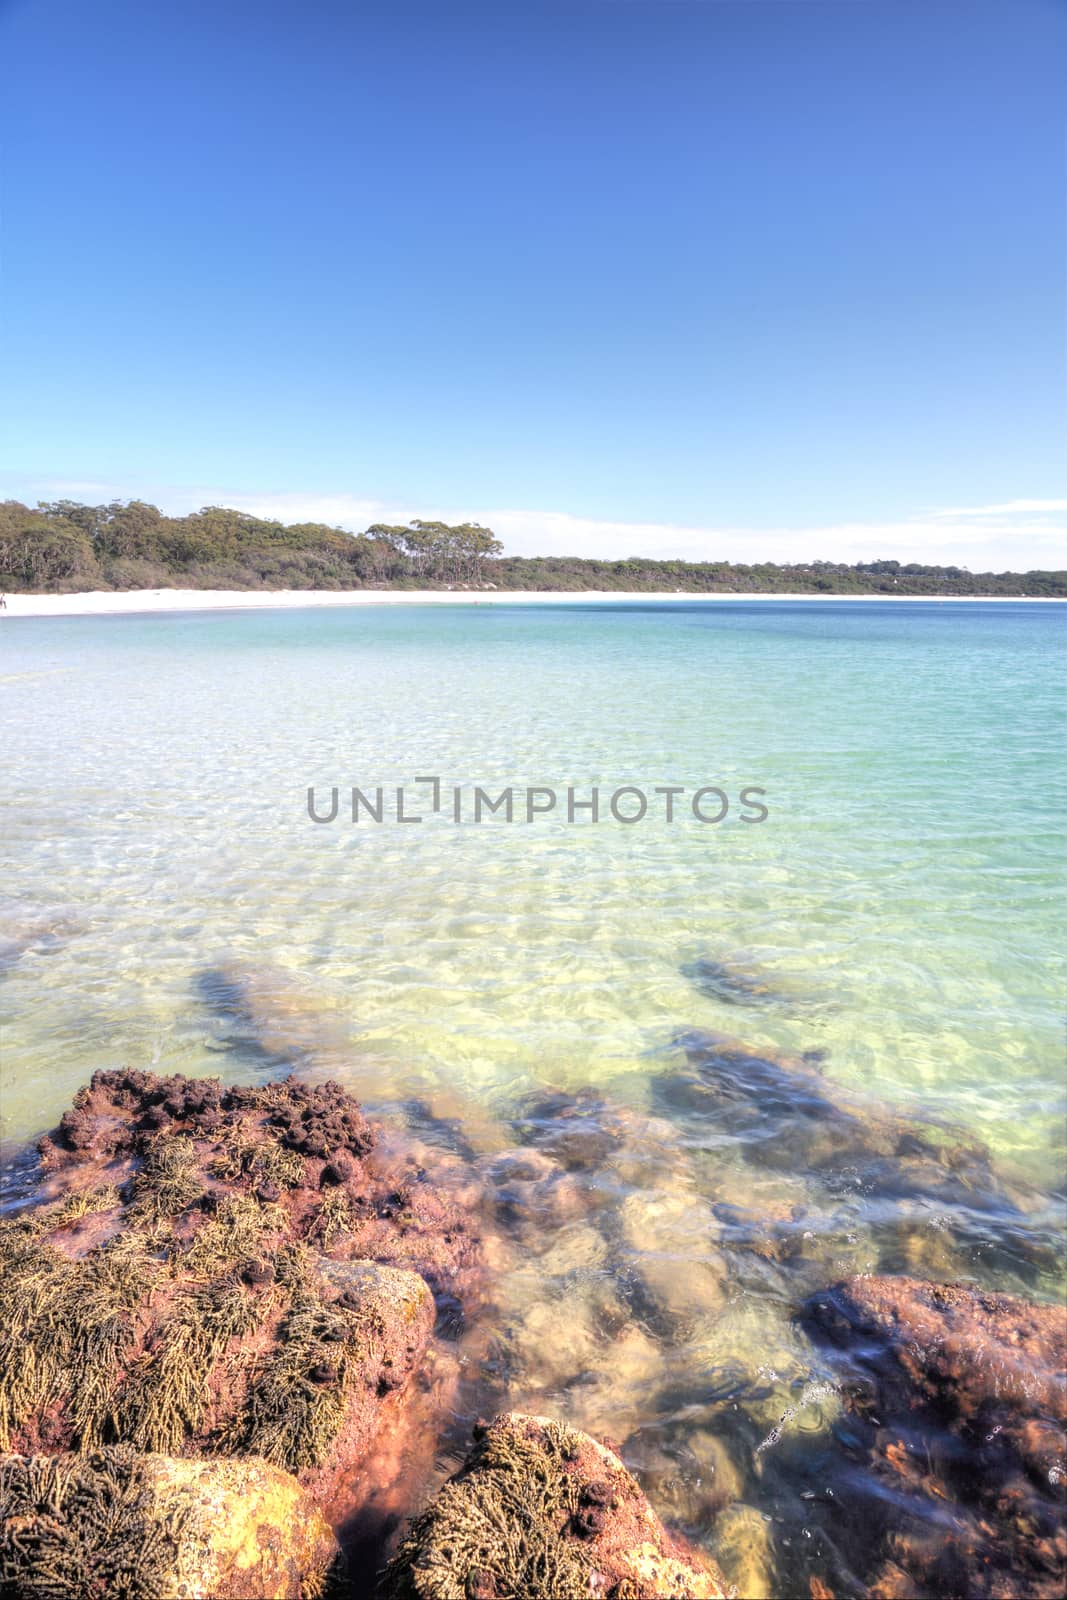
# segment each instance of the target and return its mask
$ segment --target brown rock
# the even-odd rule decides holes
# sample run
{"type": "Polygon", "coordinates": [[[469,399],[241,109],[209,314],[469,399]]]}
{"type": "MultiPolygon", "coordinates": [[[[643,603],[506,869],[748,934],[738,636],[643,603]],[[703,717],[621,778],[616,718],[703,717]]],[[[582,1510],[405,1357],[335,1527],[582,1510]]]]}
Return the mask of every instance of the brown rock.
{"type": "MultiPolygon", "coordinates": [[[[435,1321],[434,1299],[423,1279],[416,1274],[369,1261],[322,1261],[318,1267],[329,1292],[337,1291],[344,1342],[342,1381],[346,1411],[328,1460],[303,1472],[302,1479],[313,1491],[333,1521],[339,1522],[352,1513],[346,1493],[353,1468],[363,1459],[377,1434],[392,1425],[398,1397],[424,1356],[435,1321]]],[[[315,1384],[336,1386],[339,1378],[338,1362],[329,1355],[309,1374],[315,1384]]]]}
{"type": "Polygon", "coordinates": [[[1067,1424],[1067,1319],[1061,1306],[1037,1304],[1015,1296],[983,1292],[967,1285],[930,1283],[914,1278],[861,1275],[847,1280],[809,1303],[811,1317],[829,1333],[850,1340],[865,1334],[875,1339],[886,1360],[880,1366],[880,1393],[896,1407],[918,1401],[936,1409],[958,1428],[986,1430],[997,1423],[1022,1445],[1027,1437],[1026,1420],[1043,1416],[1067,1424]]]}

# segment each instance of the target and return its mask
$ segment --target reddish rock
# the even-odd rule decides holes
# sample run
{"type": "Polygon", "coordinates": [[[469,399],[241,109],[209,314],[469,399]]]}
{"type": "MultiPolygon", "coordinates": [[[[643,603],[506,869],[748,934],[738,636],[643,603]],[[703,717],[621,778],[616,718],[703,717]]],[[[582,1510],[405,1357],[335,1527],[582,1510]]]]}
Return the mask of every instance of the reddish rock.
{"type": "Polygon", "coordinates": [[[728,1589],[717,1567],[664,1529],[631,1475],[613,1452],[586,1434],[549,1419],[511,1413],[483,1426],[460,1472],[441,1489],[409,1531],[382,1582],[382,1600],[436,1600],[442,1596],[520,1597],[524,1600],[561,1600],[565,1597],[619,1596],[631,1600],[724,1600],[728,1589]]]}
{"type": "MultiPolygon", "coordinates": [[[[256,1455],[299,1476],[339,1527],[353,1516],[356,1471],[382,1431],[396,1428],[439,1318],[457,1328],[485,1294],[486,1265],[477,1191],[458,1163],[369,1126],[356,1102],[334,1082],[306,1085],[289,1080],[248,1087],[139,1072],[99,1072],[41,1149],[37,1204],[0,1225],[0,1449],[55,1452],[121,1442],[143,1453],[256,1455]]],[[[435,1440],[445,1418],[420,1403],[419,1426],[435,1440]]]]}
{"type": "Polygon", "coordinates": [[[1061,1306],[1035,1304],[1017,1297],[907,1278],[856,1277],[812,1298],[805,1311],[810,1327],[839,1346],[848,1360],[843,1379],[854,1427],[849,1454],[862,1453],[870,1472],[862,1478],[846,1468],[837,1492],[852,1499],[865,1492],[863,1558],[873,1596],[967,1595],[975,1600],[1050,1600],[1063,1594],[1067,1575],[1067,1319],[1061,1306]]]}

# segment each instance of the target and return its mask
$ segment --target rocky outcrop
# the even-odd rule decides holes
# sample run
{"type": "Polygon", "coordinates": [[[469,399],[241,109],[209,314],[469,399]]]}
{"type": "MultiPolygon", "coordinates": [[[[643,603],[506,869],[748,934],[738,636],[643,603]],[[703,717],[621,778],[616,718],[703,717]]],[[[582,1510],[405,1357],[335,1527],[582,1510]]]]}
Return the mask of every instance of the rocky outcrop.
{"type": "Polygon", "coordinates": [[[728,1592],[719,1569],[668,1534],[616,1454],[586,1434],[549,1419],[510,1413],[476,1430],[476,1442],[461,1471],[442,1488],[414,1524],[385,1575],[381,1600],[584,1600],[597,1595],[624,1600],[723,1600],[728,1592]]]}
{"type": "MultiPolygon", "coordinates": [[[[927,1271],[935,1233],[950,1262],[967,1224],[1028,1238],[1028,1216],[977,1146],[839,1091],[814,1062],[702,1036],[659,1085],[670,1117],[654,1116],[587,1091],[535,1093],[484,1132],[479,1153],[440,1107],[407,1108],[407,1128],[376,1126],[335,1082],[276,1081],[244,1086],[135,1072],[99,1072],[45,1140],[24,1210],[0,1222],[0,1449],[9,1452],[0,1541],[0,1594],[54,1599],[54,1576],[88,1562],[115,1595],[179,1594],[315,1596],[329,1558],[318,1535],[301,1547],[294,1526],[313,1504],[349,1561],[351,1600],[360,1600],[479,1410],[503,1412],[410,1529],[384,1580],[387,1600],[646,1600],[724,1595],[723,1574],[660,1524],[623,1460],[671,1523],[712,1548],[743,1595],[780,1592],[969,1595],[981,1600],[1057,1594],[1066,1569],[1063,1313],[1015,1298],[900,1278],[846,1277],[881,1260],[874,1227],[895,1228],[902,1257],[913,1237],[927,1271]],[[765,1144],[767,1123],[812,1165],[814,1195],[765,1144]],[[862,1184],[876,1226],[857,1229],[852,1182],[862,1184]],[[716,1121],[710,1141],[679,1139],[692,1116],[716,1121]],[[769,1286],[783,1311],[776,1324],[752,1311],[769,1286]],[[517,1400],[532,1411],[561,1411],[586,1430],[509,1410],[517,1400]],[[745,1160],[710,1158],[725,1136],[745,1160]],[[619,1456],[594,1440],[617,1435],[619,1456]]],[[[232,994],[233,1012],[251,1017],[249,996],[232,994]]]]}
{"type": "Polygon", "coordinates": [[[872,1595],[890,1600],[916,1593],[1039,1600],[1063,1594],[1067,1571],[1067,1323],[1063,1308],[958,1285],[931,1284],[913,1278],[864,1276],[847,1280],[811,1298],[805,1316],[814,1333],[841,1351],[842,1386],[849,1403],[848,1455],[865,1461],[866,1474],[843,1467],[835,1492],[847,1502],[862,1497],[863,1559],[872,1595]]]}
{"type": "Polygon", "coordinates": [[[260,1460],[191,1460],[139,1454],[121,1447],[82,1454],[0,1458],[0,1592],[9,1600],[39,1600],[43,1597],[120,1597],[124,1600],[318,1600],[339,1556],[335,1539],[312,1497],[287,1473],[260,1460]]]}
{"type": "MultiPolygon", "coordinates": [[[[1067,1424],[1067,1320],[1061,1306],[1036,1304],[1014,1296],[982,1292],[966,1285],[945,1285],[908,1278],[864,1275],[852,1278],[810,1301],[809,1316],[828,1335],[849,1344],[867,1337],[872,1343],[866,1359],[877,1371],[881,1402],[895,1410],[918,1404],[935,1410],[952,1426],[983,1437],[991,1431],[1027,1454],[1033,1445],[1025,1421],[1043,1415],[1067,1424]]],[[[1050,1464],[1042,1458],[1029,1464],[1046,1477],[1050,1464]]]]}
{"type": "Polygon", "coordinates": [[[258,1457],[299,1477],[336,1526],[352,1515],[353,1475],[387,1421],[392,1427],[428,1348],[441,1305],[452,1318],[478,1295],[485,1272],[476,1213],[447,1163],[440,1173],[369,1125],[356,1102],[334,1083],[308,1085],[289,1080],[250,1087],[136,1072],[100,1072],[41,1145],[36,1204],[0,1225],[0,1448],[27,1454],[125,1444],[146,1455],[258,1457]]]}

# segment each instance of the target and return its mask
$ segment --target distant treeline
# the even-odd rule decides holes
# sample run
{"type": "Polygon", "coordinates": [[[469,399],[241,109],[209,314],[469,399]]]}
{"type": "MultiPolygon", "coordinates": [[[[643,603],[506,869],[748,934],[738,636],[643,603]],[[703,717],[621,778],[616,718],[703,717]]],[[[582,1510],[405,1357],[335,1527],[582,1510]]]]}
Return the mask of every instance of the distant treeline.
{"type": "Polygon", "coordinates": [[[0,502],[0,589],[21,592],[150,589],[168,587],[216,589],[330,589],[447,587],[521,590],[612,590],[844,594],[853,593],[1067,597],[1067,571],[972,574],[965,569],[881,560],[852,565],[821,561],[799,564],[700,562],[640,558],[612,561],[562,557],[505,557],[493,531],[478,525],[417,521],[405,526],[374,524],[360,535],[314,522],[288,525],[213,506],[183,517],[167,517],[155,506],[137,500],[93,506],[63,499],[28,507],[16,501],[0,502]]]}

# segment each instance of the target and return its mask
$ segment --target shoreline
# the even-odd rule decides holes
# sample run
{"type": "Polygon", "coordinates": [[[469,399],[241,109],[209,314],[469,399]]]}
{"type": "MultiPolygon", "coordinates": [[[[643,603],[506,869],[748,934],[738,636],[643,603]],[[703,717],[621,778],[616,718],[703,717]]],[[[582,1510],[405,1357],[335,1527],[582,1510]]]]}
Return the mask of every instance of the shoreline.
{"type": "Polygon", "coordinates": [[[850,594],[579,590],[557,591],[488,590],[236,590],[162,589],[158,590],[101,591],[64,594],[7,594],[5,611],[0,611],[0,622],[9,617],[115,616],[167,612],[260,609],[287,609],[365,605],[421,605],[596,604],[650,602],[677,603],[768,602],[861,602],[874,600],[895,603],[947,604],[973,603],[1006,604],[1066,603],[1058,596],[953,596],[888,594],[876,591],[850,594]]]}

